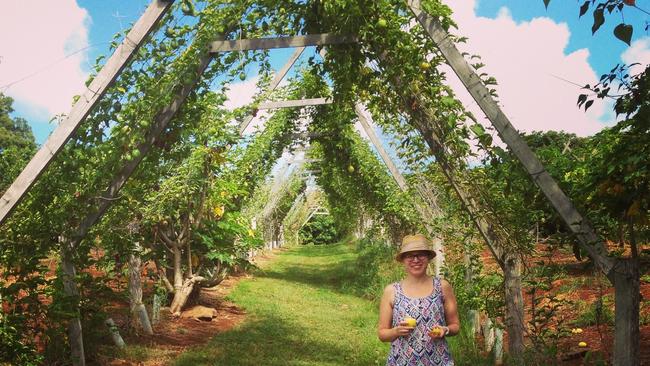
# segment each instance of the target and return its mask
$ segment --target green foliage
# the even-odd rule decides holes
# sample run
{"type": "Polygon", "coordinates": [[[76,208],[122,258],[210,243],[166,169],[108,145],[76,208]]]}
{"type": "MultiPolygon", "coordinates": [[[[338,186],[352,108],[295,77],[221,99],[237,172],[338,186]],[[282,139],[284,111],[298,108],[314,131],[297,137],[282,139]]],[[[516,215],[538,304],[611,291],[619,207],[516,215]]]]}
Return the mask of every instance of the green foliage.
{"type": "Polygon", "coordinates": [[[341,237],[336,228],[334,220],[330,214],[316,214],[301,228],[299,234],[301,243],[305,245],[325,245],[335,243],[339,241],[341,237]]]}
{"type": "Polygon", "coordinates": [[[356,251],[358,254],[355,266],[355,276],[353,281],[350,285],[359,295],[372,300],[378,304],[384,289],[389,284],[401,280],[404,275],[403,268],[394,259],[396,248],[380,238],[373,238],[372,232],[371,235],[361,239],[356,242],[356,251]]]}
{"type": "Polygon", "coordinates": [[[6,315],[0,313],[0,364],[32,366],[41,365],[43,357],[36,352],[33,344],[29,344],[20,330],[15,327],[9,319],[10,316],[6,315]]]}
{"type": "Polygon", "coordinates": [[[583,302],[581,301],[577,302],[579,311],[578,318],[574,321],[574,325],[578,326],[609,325],[614,325],[614,315],[612,308],[613,303],[611,297],[600,297],[589,303],[583,302]]]}
{"type": "Polygon", "coordinates": [[[27,122],[22,118],[13,118],[9,115],[13,112],[13,99],[0,93],[0,195],[4,192],[17,176],[31,158],[36,151],[36,145],[32,131],[27,122]]]}

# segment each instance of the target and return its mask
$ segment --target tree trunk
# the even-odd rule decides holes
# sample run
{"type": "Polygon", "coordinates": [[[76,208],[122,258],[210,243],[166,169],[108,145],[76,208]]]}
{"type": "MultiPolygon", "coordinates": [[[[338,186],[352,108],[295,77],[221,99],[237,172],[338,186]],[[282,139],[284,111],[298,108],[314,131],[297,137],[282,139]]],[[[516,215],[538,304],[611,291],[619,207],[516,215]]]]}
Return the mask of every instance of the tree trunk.
{"type": "Polygon", "coordinates": [[[506,301],[506,317],[505,321],[508,334],[508,343],[509,353],[516,359],[522,355],[524,350],[524,334],[525,330],[524,317],[523,300],[521,284],[521,262],[517,257],[512,258],[505,258],[504,263],[505,301],[506,301]]]}
{"type": "Polygon", "coordinates": [[[615,332],[614,349],[612,365],[617,366],[640,366],[639,319],[640,285],[639,278],[639,264],[637,259],[618,259],[611,279],[614,284],[615,296],[615,332]]]}
{"type": "Polygon", "coordinates": [[[194,286],[197,282],[201,282],[204,278],[199,276],[192,276],[194,277],[187,278],[179,289],[176,289],[170,308],[171,313],[175,316],[179,316],[188,299],[194,288],[194,286]]]}
{"type": "Polygon", "coordinates": [[[70,297],[75,299],[73,312],[78,315],[69,321],[68,328],[68,334],[72,357],[73,366],[85,366],[85,359],[82,328],[79,312],[78,303],[79,293],[75,282],[76,272],[72,259],[70,243],[66,238],[61,238],[60,242],[62,246],[61,251],[61,263],[64,274],[62,279],[66,296],[70,297]]]}
{"type": "Polygon", "coordinates": [[[213,287],[217,285],[223,281],[226,277],[229,271],[227,266],[220,263],[215,265],[213,269],[211,270],[206,269],[207,278],[201,282],[201,287],[213,287]]]}
{"type": "Polygon", "coordinates": [[[151,325],[146,309],[142,301],[141,267],[141,260],[139,254],[140,248],[138,243],[135,243],[135,252],[130,253],[129,262],[129,290],[130,310],[135,320],[131,323],[135,328],[138,319],[141,326],[146,334],[152,335],[153,331],[151,325]]]}

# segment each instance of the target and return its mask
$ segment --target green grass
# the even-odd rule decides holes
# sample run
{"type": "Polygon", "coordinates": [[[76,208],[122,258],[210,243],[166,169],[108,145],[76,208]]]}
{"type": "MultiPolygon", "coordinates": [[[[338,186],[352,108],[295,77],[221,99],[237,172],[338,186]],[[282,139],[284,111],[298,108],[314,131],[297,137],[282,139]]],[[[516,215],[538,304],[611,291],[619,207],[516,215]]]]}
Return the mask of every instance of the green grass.
{"type": "Polygon", "coordinates": [[[378,310],[376,304],[354,295],[347,285],[353,281],[356,257],[352,247],[342,244],[323,246],[309,246],[294,248],[280,254],[267,266],[255,274],[254,278],[241,281],[228,297],[248,312],[247,319],[239,326],[229,331],[218,335],[208,344],[185,353],[173,363],[178,366],[201,365],[266,365],[366,365],[384,364],[388,350],[388,344],[381,343],[376,336],[378,310]]]}

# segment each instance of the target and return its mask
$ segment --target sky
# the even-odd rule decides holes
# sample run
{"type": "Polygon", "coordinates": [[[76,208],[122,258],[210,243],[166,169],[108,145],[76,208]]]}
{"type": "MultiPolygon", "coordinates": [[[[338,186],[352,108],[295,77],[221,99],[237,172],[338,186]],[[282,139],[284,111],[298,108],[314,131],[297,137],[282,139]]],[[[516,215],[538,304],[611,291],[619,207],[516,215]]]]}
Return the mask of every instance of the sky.
{"type": "MultiPolygon", "coordinates": [[[[587,113],[576,108],[577,95],[583,92],[578,85],[594,84],[602,73],[606,73],[617,63],[650,62],[650,40],[642,25],[649,17],[635,8],[624,9],[625,21],[635,25],[632,47],[614,38],[610,32],[621,16],[615,15],[592,37],[591,32],[591,15],[578,19],[577,1],[552,0],[548,10],[544,8],[542,0],[448,0],[459,28],[454,32],[470,38],[461,50],[480,55],[485,66],[484,71],[498,79],[499,102],[515,127],[523,131],[544,130],[564,130],[582,136],[590,135],[615,122],[610,102],[596,102],[587,113]]],[[[95,58],[108,53],[108,46],[114,34],[137,20],[150,1],[144,0],[0,0],[0,91],[14,98],[14,115],[25,118],[30,122],[39,143],[43,143],[55,125],[49,121],[56,115],[69,112],[73,95],[80,94],[95,58]]],[[[243,104],[253,92],[254,74],[245,82],[233,85],[231,105],[243,104]]],[[[292,50],[274,51],[273,68],[280,68],[292,50]]],[[[476,110],[476,104],[459,88],[459,83],[450,76],[450,80],[469,109],[476,110]]]]}

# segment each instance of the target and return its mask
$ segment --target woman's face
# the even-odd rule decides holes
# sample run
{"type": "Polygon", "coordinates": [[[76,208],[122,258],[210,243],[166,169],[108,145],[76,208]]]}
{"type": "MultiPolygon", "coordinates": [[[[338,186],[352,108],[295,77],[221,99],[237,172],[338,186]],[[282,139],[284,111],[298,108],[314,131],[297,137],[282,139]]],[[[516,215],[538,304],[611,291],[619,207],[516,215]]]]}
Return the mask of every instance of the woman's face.
{"type": "Polygon", "coordinates": [[[419,276],[425,274],[429,263],[430,257],[429,259],[430,253],[426,251],[414,251],[405,253],[402,257],[402,261],[404,265],[407,272],[408,273],[414,276],[419,276]]]}

